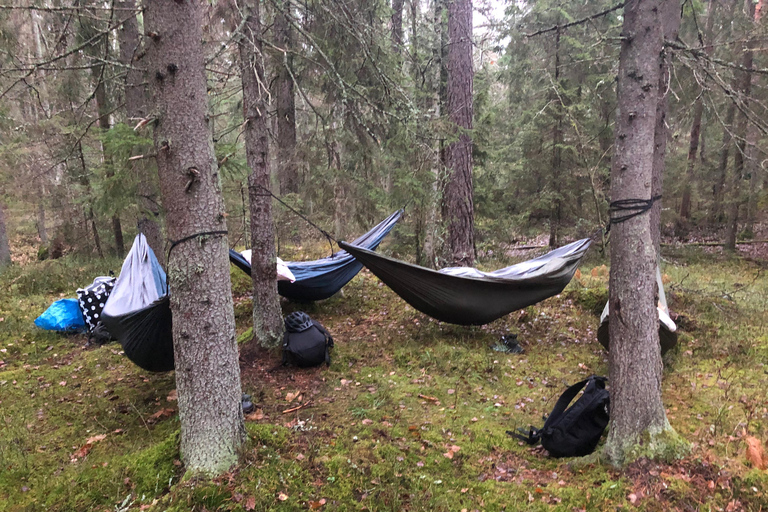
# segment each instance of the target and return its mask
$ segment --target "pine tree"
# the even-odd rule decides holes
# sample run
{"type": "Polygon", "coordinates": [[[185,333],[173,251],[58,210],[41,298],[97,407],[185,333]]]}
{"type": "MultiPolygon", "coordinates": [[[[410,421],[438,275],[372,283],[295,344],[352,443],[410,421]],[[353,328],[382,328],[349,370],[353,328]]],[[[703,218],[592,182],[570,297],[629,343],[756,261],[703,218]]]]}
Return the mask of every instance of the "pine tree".
{"type": "Polygon", "coordinates": [[[227,470],[238,461],[239,450],[245,438],[234,316],[230,279],[226,227],[217,162],[214,153],[209,123],[202,37],[202,3],[195,0],[177,2],[148,1],[145,5],[145,25],[150,86],[156,123],[154,138],[169,239],[177,241],[171,247],[167,265],[173,318],[173,334],[181,434],[181,455],[188,471],[215,475],[227,470]]]}
{"type": "Polygon", "coordinates": [[[280,342],[283,331],[283,323],[277,288],[275,237],[271,205],[271,197],[268,192],[270,181],[269,156],[269,139],[267,129],[267,96],[261,38],[262,30],[258,0],[243,0],[241,4],[244,34],[239,43],[240,64],[243,94],[243,114],[245,122],[245,146],[247,159],[250,170],[248,181],[252,248],[251,259],[253,290],[253,340],[265,348],[275,348],[280,342]]]}

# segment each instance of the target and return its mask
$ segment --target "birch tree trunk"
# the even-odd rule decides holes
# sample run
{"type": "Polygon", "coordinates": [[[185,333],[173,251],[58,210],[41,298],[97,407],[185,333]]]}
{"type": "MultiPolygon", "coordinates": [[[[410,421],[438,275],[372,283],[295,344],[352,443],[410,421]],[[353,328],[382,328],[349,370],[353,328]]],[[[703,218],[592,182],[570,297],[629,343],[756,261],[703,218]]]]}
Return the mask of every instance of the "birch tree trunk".
{"type": "Polygon", "coordinates": [[[168,265],[179,411],[181,426],[181,455],[188,471],[211,475],[220,474],[236,464],[245,436],[241,403],[241,391],[227,245],[225,214],[209,122],[201,27],[203,4],[198,0],[161,1],[149,0],[145,4],[145,24],[150,90],[157,119],[154,134],[155,146],[169,239],[181,242],[171,247],[168,265]]]}
{"type": "Polygon", "coordinates": [[[266,192],[270,189],[269,140],[267,126],[267,96],[261,38],[262,32],[258,0],[244,0],[241,4],[244,21],[244,33],[239,45],[245,127],[245,145],[247,162],[251,170],[248,179],[252,249],[251,261],[253,288],[253,339],[262,347],[271,348],[278,346],[283,335],[283,323],[277,288],[275,237],[271,206],[271,196],[266,192]]]}
{"type": "MultiPolygon", "coordinates": [[[[611,424],[605,452],[611,462],[618,465],[626,462],[634,456],[642,442],[644,454],[652,457],[666,454],[676,437],[667,419],[661,397],[662,366],[658,334],[658,318],[655,305],[656,286],[655,277],[657,260],[650,214],[644,213],[612,226],[610,286],[610,335],[609,370],[611,390],[611,424]]],[[[615,146],[611,172],[611,200],[651,199],[657,112],[663,44],[662,18],[664,10],[664,0],[631,0],[625,4],[618,81],[618,105],[615,146]]]]}
{"type": "Polygon", "coordinates": [[[457,265],[470,266],[474,263],[474,218],[472,164],[472,140],[469,132],[473,125],[472,1],[470,0],[448,0],[448,37],[449,41],[448,62],[448,92],[447,105],[449,116],[455,128],[456,139],[446,149],[446,164],[448,175],[443,204],[443,218],[447,226],[447,232],[452,262],[457,265]]]}

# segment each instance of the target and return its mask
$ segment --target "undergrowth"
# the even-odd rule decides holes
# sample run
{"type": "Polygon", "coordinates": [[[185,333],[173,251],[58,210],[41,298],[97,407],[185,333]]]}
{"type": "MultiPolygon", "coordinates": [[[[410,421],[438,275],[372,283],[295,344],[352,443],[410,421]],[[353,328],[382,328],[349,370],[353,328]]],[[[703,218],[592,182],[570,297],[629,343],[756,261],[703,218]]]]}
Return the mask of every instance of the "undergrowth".
{"type": "MultiPolygon", "coordinates": [[[[116,260],[84,262],[69,257],[12,268],[0,278],[0,511],[255,510],[603,510],[632,507],[643,510],[701,509],[756,510],[768,507],[765,472],[751,467],[744,455],[744,435],[766,440],[768,339],[766,305],[768,280],[755,264],[735,259],[713,259],[694,254],[670,253],[663,266],[670,308],[679,315],[680,344],[665,357],[664,400],[671,425],[692,444],[692,455],[674,464],[639,462],[621,472],[600,464],[572,467],[510,437],[505,431],[540,424],[565,386],[592,374],[607,375],[607,355],[595,339],[599,314],[607,297],[607,275],[600,261],[591,260],[563,294],[482,327],[466,328],[439,323],[413,310],[365,270],[346,287],[343,294],[315,304],[283,303],[283,313],[302,308],[329,328],[336,342],[331,368],[271,370],[278,357],[243,364],[243,386],[258,404],[258,414],[247,422],[248,442],[239,468],[211,482],[184,477],[178,449],[179,426],[173,393],[173,374],[147,374],[126,360],[117,344],[86,348],[84,334],[65,336],[37,330],[31,323],[49,304],[121,264],[116,260]],[[524,354],[499,353],[488,348],[509,331],[518,333],[524,354]]],[[[239,340],[246,343],[250,324],[250,279],[235,269],[232,275],[239,340]]]]}

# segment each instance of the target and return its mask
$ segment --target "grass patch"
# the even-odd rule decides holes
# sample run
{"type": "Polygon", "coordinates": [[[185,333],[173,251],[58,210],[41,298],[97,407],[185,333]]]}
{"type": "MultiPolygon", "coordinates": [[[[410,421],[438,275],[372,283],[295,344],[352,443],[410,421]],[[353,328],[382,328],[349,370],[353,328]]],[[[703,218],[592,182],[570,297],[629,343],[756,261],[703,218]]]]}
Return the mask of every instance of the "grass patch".
{"type": "MultiPolygon", "coordinates": [[[[563,294],[479,328],[444,325],[414,311],[364,270],[338,296],[313,304],[283,303],[283,314],[300,308],[322,322],[336,339],[331,368],[270,370],[276,361],[258,361],[243,368],[243,381],[264,417],[247,423],[248,441],[240,468],[211,482],[183,477],[178,454],[179,423],[175,412],[153,419],[157,412],[176,407],[168,398],[174,387],[173,374],[148,375],[126,360],[117,344],[86,350],[83,335],[63,336],[34,329],[31,321],[62,293],[66,296],[120,262],[86,262],[69,257],[14,268],[0,276],[1,342],[0,408],[0,511],[48,510],[304,510],[603,510],[635,507],[645,510],[668,510],[689,502],[701,509],[724,509],[731,501],[753,510],[767,507],[764,472],[752,469],[743,458],[742,431],[766,441],[768,326],[766,310],[768,281],[753,263],[727,258],[713,259],[689,251],[665,254],[669,307],[681,316],[680,348],[665,358],[664,397],[670,423],[692,446],[692,455],[668,464],[637,461],[623,472],[595,464],[572,468],[505,435],[507,430],[541,424],[565,386],[593,374],[607,375],[607,355],[595,338],[599,313],[606,300],[607,278],[598,261],[588,264],[563,294]],[[524,354],[495,353],[488,347],[508,332],[517,332],[524,354]],[[104,435],[82,457],[77,456],[91,437],[104,435]],[[287,413],[299,400],[312,406],[287,413]]],[[[250,338],[250,279],[237,269],[232,273],[239,339],[250,338]]]]}

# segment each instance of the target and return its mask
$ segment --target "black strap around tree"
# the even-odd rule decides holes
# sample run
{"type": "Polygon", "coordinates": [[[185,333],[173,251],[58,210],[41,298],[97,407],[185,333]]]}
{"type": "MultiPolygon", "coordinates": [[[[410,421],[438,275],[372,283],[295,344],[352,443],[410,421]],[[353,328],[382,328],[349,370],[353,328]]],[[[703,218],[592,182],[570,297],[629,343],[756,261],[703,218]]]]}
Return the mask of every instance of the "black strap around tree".
{"type": "Polygon", "coordinates": [[[534,444],[540,440],[541,434],[547,427],[561,417],[571,402],[588,383],[593,380],[598,380],[604,382],[608,379],[604,377],[599,377],[594,375],[569,387],[565,390],[556,403],[551,413],[540,430],[531,426],[527,431],[521,428],[518,429],[524,436],[513,431],[507,431],[508,434],[529,444],[534,444]]]}
{"type": "Polygon", "coordinates": [[[171,241],[167,256],[167,261],[170,261],[170,256],[172,251],[176,246],[180,244],[198,237],[207,236],[224,235],[228,235],[228,230],[218,230],[216,231],[202,232],[187,236],[175,241],[171,241]]]}
{"type": "Polygon", "coordinates": [[[606,233],[610,232],[611,225],[618,224],[647,212],[652,208],[654,203],[662,198],[661,193],[648,199],[625,199],[614,201],[609,204],[609,211],[610,219],[605,229],[606,233]]]}

